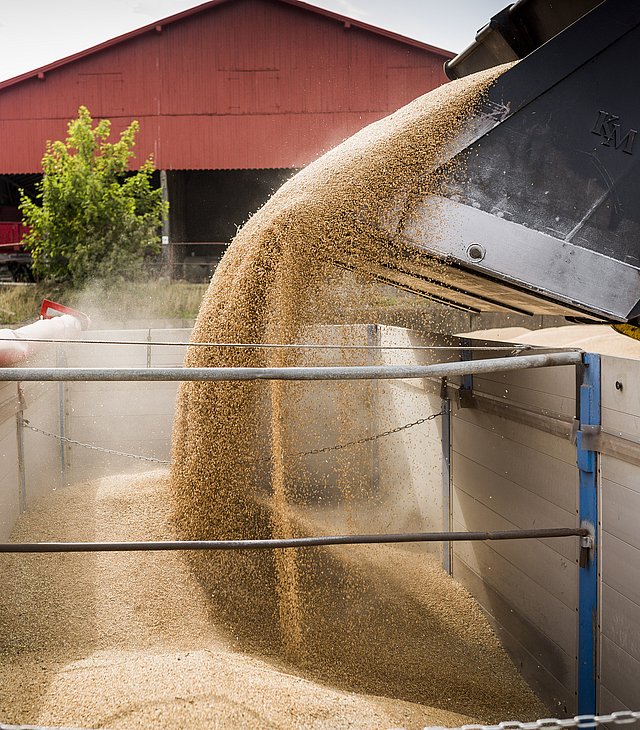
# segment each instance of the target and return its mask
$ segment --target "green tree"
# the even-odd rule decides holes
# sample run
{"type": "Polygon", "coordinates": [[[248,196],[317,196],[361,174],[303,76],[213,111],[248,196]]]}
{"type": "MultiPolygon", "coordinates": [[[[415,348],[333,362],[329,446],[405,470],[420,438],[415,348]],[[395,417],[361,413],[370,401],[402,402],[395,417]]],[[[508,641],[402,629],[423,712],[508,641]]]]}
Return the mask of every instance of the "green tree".
{"type": "Polygon", "coordinates": [[[43,177],[38,185],[35,201],[22,193],[20,206],[25,222],[31,230],[24,240],[32,255],[34,272],[47,280],[66,283],[79,287],[94,278],[108,280],[133,278],[142,271],[145,255],[160,252],[160,226],[168,211],[168,204],[162,200],[162,191],[153,187],[151,179],[154,167],[151,157],[136,173],[128,173],[139,124],[134,120],[115,143],[108,142],[111,130],[110,120],[100,120],[94,128],[89,110],[81,105],[77,118],[69,123],[67,140],[48,142],[42,161],[43,177]]]}

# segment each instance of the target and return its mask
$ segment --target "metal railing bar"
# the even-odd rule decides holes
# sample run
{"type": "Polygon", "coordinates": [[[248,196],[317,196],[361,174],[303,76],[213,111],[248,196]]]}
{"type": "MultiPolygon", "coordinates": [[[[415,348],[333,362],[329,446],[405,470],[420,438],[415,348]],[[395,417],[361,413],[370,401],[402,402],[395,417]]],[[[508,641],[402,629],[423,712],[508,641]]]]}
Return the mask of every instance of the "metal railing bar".
{"type": "Polygon", "coordinates": [[[164,551],[187,550],[247,550],[280,549],[346,545],[465,541],[481,541],[523,539],[539,539],[569,537],[586,537],[589,533],[585,528],[541,528],[519,530],[472,532],[449,532],[347,535],[275,539],[146,541],[134,542],[64,542],[42,543],[0,543],[0,553],[54,553],[99,552],[164,551]]]}
{"type": "Polygon", "coordinates": [[[0,368],[0,381],[53,381],[58,382],[73,381],[228,381],[280,380],[301,381],[328,381],[441,377],[523,370],[532,368],[579,364],[582,359],[579,351],[542,354],[425,365],[344,366],[340,367],[296,367],[268,368],[264,367],[172,368],[0,368]]]}

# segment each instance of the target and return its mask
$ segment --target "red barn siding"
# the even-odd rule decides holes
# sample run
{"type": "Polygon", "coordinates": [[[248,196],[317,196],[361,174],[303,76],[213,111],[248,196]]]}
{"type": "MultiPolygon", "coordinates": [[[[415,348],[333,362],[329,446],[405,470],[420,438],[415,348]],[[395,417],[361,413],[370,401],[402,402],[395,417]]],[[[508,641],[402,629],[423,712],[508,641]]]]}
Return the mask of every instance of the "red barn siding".
{"type": "Polygon", "coordinates": [[[86,104],[95,118],[108,117],[117,133],[133,119],[139,119],[138,162],[152,154],[159,169],[287,168],[301,166],[368,123],[383,116],[446,80],[442,71],[443,60],[449,56],[360,27],[282,0],[235,0],[208,5],[164,25],[161,31],[147,30],[46,71],[42,80],[35,77],[0,86],[0,173],[38,172],[46,139],[64,138],[68,120],[75,116],[79,104],[86,104]]]}

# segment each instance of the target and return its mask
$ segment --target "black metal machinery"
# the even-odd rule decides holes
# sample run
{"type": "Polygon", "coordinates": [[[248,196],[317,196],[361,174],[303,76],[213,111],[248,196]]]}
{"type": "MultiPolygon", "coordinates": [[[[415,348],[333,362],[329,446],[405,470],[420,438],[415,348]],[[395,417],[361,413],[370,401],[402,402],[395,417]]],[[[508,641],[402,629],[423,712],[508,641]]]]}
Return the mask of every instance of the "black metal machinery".
{"type": "Polygon", "coordinates": [[[424,201],[402,217],[402,238],[447,263],[442,275],[414,270],[380,272],[381,278],[458,307],[476,311],[504,310],[530,314],[557,314],[594,321],[639,323],[640,319],[640,84],[640,3],[630,0],[520,0],[499,13],[477,36],[475,43],[445,65],[451,79],[521,57],[489,90],[485,105],[473,121],[471,134],[454,153],[463,156],[465,173],[444,196],[424,201]],[[443,240],[427,247],[419,235],[436,205],[452,224],[443,240]]]}

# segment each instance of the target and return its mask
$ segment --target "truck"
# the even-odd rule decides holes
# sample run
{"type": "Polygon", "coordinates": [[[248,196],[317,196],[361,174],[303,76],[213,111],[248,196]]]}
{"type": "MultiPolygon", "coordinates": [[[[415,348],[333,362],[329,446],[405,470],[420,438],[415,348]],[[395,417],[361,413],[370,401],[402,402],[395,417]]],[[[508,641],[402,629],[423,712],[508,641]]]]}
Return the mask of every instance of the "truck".
{"type": "Polygon", "coordinates": [[[28,227],[21,222],[13,221],[0,221],[0,281],[30,282],[34,280],[31,267],[32,260],[30,254],[23,243],[23,239],[29,231],[28,227]]]}

